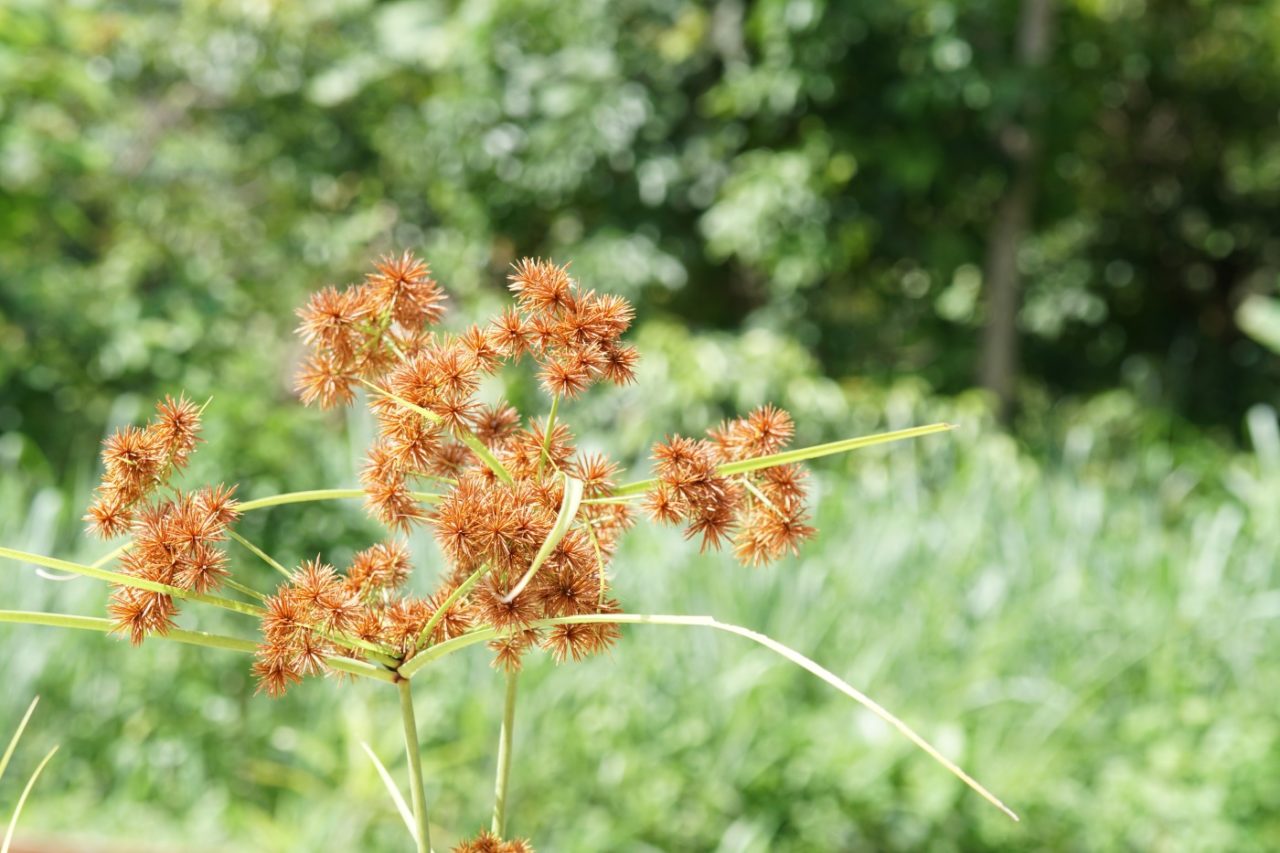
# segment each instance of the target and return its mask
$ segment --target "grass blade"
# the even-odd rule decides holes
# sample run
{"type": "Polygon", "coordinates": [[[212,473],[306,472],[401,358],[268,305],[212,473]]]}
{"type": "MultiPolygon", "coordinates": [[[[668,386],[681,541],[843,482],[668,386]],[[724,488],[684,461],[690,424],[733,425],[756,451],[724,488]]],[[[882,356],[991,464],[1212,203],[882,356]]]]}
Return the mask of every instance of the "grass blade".
{"type": "MultiPolygon", "coordinates": [[[[287,504],[345,499],[362,498],[366,494],[363,489],[329,489],[325,490],[312,490],[278,494],[240,503],[236,508],[241,512],[248,512],[287,504]]],[[[442,496],[434,493],[412,492],[414,499],[428,503],[438,503],[442,496]]]]}
{"type": "MultiPolygon", "coordinates": [[[[110,633],[115,627],[115,622],[105,618],[33,611],[0,610],[0,623],[33,624],[54,627],[110,633]]],[[[158,639],[227,650],[252,653],[258,648],[255,642],[218,634],[172,628],[166,634],[151,634],[148,639],[158,639]]]]}
{"type": "Polygon", "coordinates": [[[32,701],[21,720],[8,745],[0,761],[0,779],[2,779],[5,772],[18,743],[39,701],[39,696],[36,696],[32,701]]]}
{"type": "MultiPolygon", "coordinates": [[[[710,628],[743,637],[764,647],[810,673],[855,701],[887,723],[984,799],[1015,821],[1019,821],[1018,816],[988,789],[940,752],[904,722],[875,701],[805,655],[765,635],[740,626],[721,622],[709,616],[638,614],[588,614],[562,617],[534,622],[529,627],[538,628],[566,624],[647,624],[710,628]]],[[[482,628],[427,649],[407,662],[400,670],[401,677],[409,678],[431,661],[461,649],[493,638],[498,633],[491,628],[482,628]]]]}
{"type": "Polygon", "coordinates": [[[9,824],[3,843],[0,847],[0,853],[9,853],[12,840],[20,814],[31,791],[42,772],[59,748],[56,744],[45,756],[28,780],[16,805],[9,824]]]}
{"type": "MultiPolygon", "coordinates": [[[[722,464],[716,469],[721,476],[729,476],[781,465],[805,461],[882,444],[921,437],[954,429],[954,425],[945,422],[868,436],[850,438],[750,459],[722,464]]],[[[622,485],[612,493],[610,497],[621,497],[643,493],[657,485],[658,479],[649,479],[622,485]]]]}
{"type": "Polygon", "coordinates": [[[412,811],[399,790],[391,775],[367,743],[361,740],[361,745],[371,761],[393,801],[402,819],[412,838],[417,842],[417,831],[412,811]]]}
{"type": "Polygon", "coordinates": [[[584,485],[582,481],[564,474],[564,492],[561,505],[553,528],[540,548],[526,573],[504,599],[504,602],[510,602],[521,593],[556,547],[569,531],[583,498],[584,485]]]}
{"type": "Polygon", "coordinates": [[[0,547],[0,557],[91,577],[124,586],[129,586],[170,595],[176,598],[208,604],[246,615],[261,617],[262,609],[250,604],[210,595],[197,593],[191,591],[96,567],[84,565],[42,555],[0,547]]]}
{"type": "Polygon", "coordinates": [[[458,600],[466,595],[482,577],[489,568],[488,564],[483,564],[477,569],[449,594],[428,620],[420,633],[417,643],[418,648],[424,647],[428,642],[436,626],[458,600]]]}

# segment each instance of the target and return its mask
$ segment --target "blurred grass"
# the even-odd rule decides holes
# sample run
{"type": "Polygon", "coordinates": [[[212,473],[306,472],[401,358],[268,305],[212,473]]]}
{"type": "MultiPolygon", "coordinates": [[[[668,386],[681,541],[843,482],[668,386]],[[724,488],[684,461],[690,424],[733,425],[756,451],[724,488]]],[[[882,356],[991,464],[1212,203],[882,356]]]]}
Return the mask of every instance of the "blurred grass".
{"type": "MultiPolygon", "coordinates": [[[[798,558],[761,572],[742,569],[722,555],[699,556],[674,532],[641,525],[615,563],[619,597],[630,611],[704,613],[761,630],[807,653],[899,714],[1009,802],[1025,819],[1013,825],[858,707],[760,649],[708,632],[632,627],[611,656],[564,668],[538,657],[522,681],[509,826],[547,851],[638,850],[1268,850],[1280,846],[1280,740],[1274,710],[1280,695],[1280,588],[1276,581],[1280,467],[1274,414],[1259,409],[1251,422],[1257,454],[1159,441],[1161,426],[1133,418],[1119,397],[1068,416],[1045,465],[990,428],[977,401],[929,402],[906,386],[875,399],[890,428],[942,418],[962,424],[953,435],[853,455],[822,467],[816,481],[820,539],[798,558]]],[[[0,712],[15,719],[26,696],[42,694],[42,736],[65,744],[23,819],[26,831],[214,850],[404,849],[404,830],[359,743],[366,739],[399,778],[404,772],[392,693],[382,685],[312,682],[278,702],[253,696],[245,658],[151,643],[138,650],[99,637],[6,626],[0,712]]],[[[482,650],[443,660],[415,681],[433,817],[444,843],[487,825],[502,686],[482,650]]],[[[0,482],[0,539],[24,548],[90,557],[104,546],[65,545],[72,507],[43,475],[18,476],[11,446],[0,482]]],[[[352,505],[280,508],[258,521],[293,559],[326,528],[342,527],[340,550],[367,540],[375,531],[352,505]]],[[[0,593],[11,606],[99,613],[105,593],[87,582],[53,583],[6,563],[0,593]]],[[[334,439],[314,452],[337,472],[354,457],[356,445],[334,439]]],[[[233,616],[199,612],[195,624],[247,631],[233,616]]],[[[430,542],[416,541],[426,584],[436,564],[430,542]]],[[[236,560],[263,585],[266,572],[241,553],[236,560]]]]}

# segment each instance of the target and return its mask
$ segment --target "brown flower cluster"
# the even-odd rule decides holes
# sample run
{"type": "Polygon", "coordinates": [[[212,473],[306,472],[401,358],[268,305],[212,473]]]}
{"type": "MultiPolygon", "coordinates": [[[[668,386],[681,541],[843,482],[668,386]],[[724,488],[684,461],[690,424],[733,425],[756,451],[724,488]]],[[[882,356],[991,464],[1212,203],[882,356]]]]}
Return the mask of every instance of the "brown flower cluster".
{"type": "Polygon", "coordinates": [[[325,659],[333,654],[360,658],[372,647],[401,660],[410,659],[428,639],[437,642],[458,636],[473,627],[473,619],[465,604],[456,601],[435,618],[455,587],[447,585],[426,599],[399,595],[398,591],[412,570],[408,546],[402,540],[377,544],[356,554],[344,574],[317,559],[303,562],[265,603],[266,611],[262,621],[263,640],[259,646],[254,667],[260,689],[278,697],[304,676],[326,673],[325,659]],[[422,635],[433,618],[435,623],[428,638],[422,635]]]}
{"type": "Polygon", "coordinates": [[[622,531],[632,524],[632,509],[623,502],[583,504],[568,531],[540,558],[565,496],[566,476],[581,480],[586,498],[602,498],[612,491],[618,467],[601,455],[577,455],[567,426],[534,421],[524,426],[518,411],[502,402],[486,406],[476,399],[482,377],[527,354],[539,363],[544,387],[555,396],[574,396],[601,378],[622,384],[631,381],[637,352],[619,341],[633,314],[626,300],[581,290],[563,267],[530,258],[519,262],[510,278],[517,305],[487,324],[453,335],[427,328],[440,319],[442,296],[417,258],[384,259],[364,285],[317,293],[302,310],[299,334],[316,349],[298,381],[303,400],[325,406],[352,401],[356,382],[368,384],[379,431],[361,476],[370,512],[394,530],[428,523],[449,562],[442,587],[428,599],[401,598],[396,590],[409,568],[403,545],[383,545],[362,553],[344,575],[318,562],[304,564],[270,600],[256,667],[262,686],[275,696],[303,676],[322,671],[326,654],[361,655],[350,639],[387,649],[401,659],[477,625],[495,628],[496,665],[515,670],[527,650],[541,645],[558,660],[579,659],[608,647],[620,636],[614,624],[538,626],[540,620],[577,614],[618,612],[618,603],[609,597],[606,568],[622,531]],[[426,495],[413,491],[422,483],[447,486],[443,494],[426,495]],[[538,570],[521,590],[515,588],[537,559],[538,570]],[[448,612],[432,619],[452,595],[448,612]]]}
{"type": "MultiPolygon", "coordinates": [[[[392,597],[412,570],[407,544],[396,541],[377,544],[356,554],[343,575],[318,559],[303,562],[265,603],[266,613],[262,620],[263,640],[259,647],[254,667],[260,688],[277,697],[304,676],[325,673],[325,659],[332,655],[360,656],[362,648],[376,645],[407,659],[416,648],[418,636],[435,609],[429,600],[392,597]]],[[[455,619],[442,620],[443,630],[461,632],[467,625],[455,619]]]]}
{"type": "Polygon", "coordinates": [[[298,313],[301,320],[298,333],[313,349],[297,376],[297,386],[304,403],[318,403],[323,409],[353,401],[353,386],[361,380],[377,379],[392,363],[396,350],[415,350],[426,336],[425,326],[437,322],[443,313],[444,294],[431,277],[429,267],[407,252],[399,258],[389,257],[379,262],[364,283],[340,290],[331,286],[318,291],[298,313]]]}
{"type": "Polygon", "coordinates": [[[722,465],[767,456],[783,449],[795,431],[790,415],[769,404],[752,412],[748,417],[728,421],[709,431],[707,439],[698,440],[677,435],[654,447],[653,457],[658,483],[645,497],[646,507],[654,518],[665,523],[687,522],[686,537],[702,536],[702,548],[717,548],[731,538],[737,558],[745,564],[757,566],[777,560],[788,551],[796,553],[800,542],[813,536],[817,530],[807,524],[808,512],[805,502],[804,469],[794,464],[776,465],[751,472],[724,474],[722,465]]]}
{"type": "Polygon", "coordinates": [[[568,273],[567,267],[540,260],[526,258],[519,262],[509,277],[511,289],[516,296],[517,307],[503,314],[490,328],[494,341],[509,357],[517,357],[527,351],[541,364],[540,381],[546,391],[554,397],[573,398],[597,381],[604,378],[619,385],[633,382],[638,353],[634,347],[620,343],[620,337],[630,325],[633,317],[632,306],[622,297],[581,291],[568,273]]]}
{"type": "MultiPolygon", "coordinates": [[[[520,669],[522,655],[536,644],[548,650],[557,661],[578,660],[607,648],[620,636],[613,624],[558,625],[545,632],[534,625],[540,620],[582,614],[619,612],[618,602],[608,597],[607,565],[615,551],[620,534],[633,522],[630,508],[620,504],[585,504],[580,510],[575,524],[548,553],[528,586],[512,595],[551,533],[564,495],[564,477],[537,474],[536,460],[543,439],[540,430],[519,430],[507,445],[499,448],[498,457],[513,474],[514,482],[508,486],[480,469],[463,473],[456,487],[446,494],[430,519],[437,541],[453,568],[449,583],[456,586],[478,570],[483,575],[467,599],[467,609],[474,621],[494,627],[501,635],[490,644],[497,654],[495,664],[511,672],[520,669]]],[[[560,426],[553,431],[547,468],[566,472],[584,482],[584,494],[597,497],[608,491],[615,467],[600,455],[572,459],[567,430],[560,426]]]]}
{"type": "Polygon", "coordinates": [[[527,839],[516,839],[504,841],[498,836],[487,830],[481,830],[477,836],[473,839],[463,841],[452,849],[452,853],[536,853],[533,847],[527,839]]]}
{"type": "MultiPolygon", "coordinates": [[[[133,577],[202,594],[217,589],[227,572],[225,552],[219,547],[228,526],[238,516],[233,487],[218,486],[184,493],[167,485],[171,476],[185,466],[198,440],[201,410],[183,396],[176,400],[168,397],[157,405],[157,415],[146,428],[126,426],[105,440],[103,454],[104,476],[86,516],[91,531],[106,539],[130,531],[133,539],[121,559],[121,571],[133,577]],[[171,496],[157,500],[156,493],[163,488],[171,496]]],[[[116,630],[129,633],[132,643],[140,643],[149,633],[167,633],[178,610],[172,594],[115,584],[108,609],[116,621],[116,630]]]]}
{"type": "MultiPolygon", "coordinates": [[[[538,362],[541,386],[556,400],[574,397],[601,379],[623,384],[633,380],[637,351],[620,341],[634,314],[626,300],[580,288],[563,266],[532,258],[519,261],[509,279],[516,304],[488,323],[455,334],[428,328],[441,319],[443,296],[422,262],[408,254],[383,260],[365,283],[342,291],[326,287],[302,308],[299,333],[315,350],[298,382],[303,400],[327,406],[351,401],[356,383],[367,385],[378,431],[361,476],[368,508],[382,523],[401,531],[420,523],[430,527],[447,561],[441,588],[428,599],[405,598],[398,588],[410,569],[404,544],[381,544],[360,554],[343,574],[317,561],[305,562],[268,602],[256,670],[264,689],[277,696],[303,676],[322,672],[327,655],[360,656],[374,647],[400,659],[476,627],[492,629],[495,665],[514,672],[528,651],[541,646],[558,661],[577,660],[610,647],[620,634],[616,624],[545,624],[555,618],[621,612],[610,593],[607,568],[623,532],[633,524],[635,502],[615,495],[618,467],[602,454],[578,454],[568,426],[552,419],[526,421],[504,401],[484,405],[477,397],[483,377],[526,355],[538,362]],[[571,482],[577,480],[584,498],[566,524],[556,527],[571,482]]],[[[683,521],[711,547],[732,538],[738,557],[753,565],[775,559],[814,532],[805,523],[803,472],[795,465],[727,476],[721,465],[778,452],[794,431],[787,413],[766,406],[746,418],[724,424],[703,441],[677,437],[654,449],[659,484],[644,498],[652,515],[665,521],[683,521]]]]}

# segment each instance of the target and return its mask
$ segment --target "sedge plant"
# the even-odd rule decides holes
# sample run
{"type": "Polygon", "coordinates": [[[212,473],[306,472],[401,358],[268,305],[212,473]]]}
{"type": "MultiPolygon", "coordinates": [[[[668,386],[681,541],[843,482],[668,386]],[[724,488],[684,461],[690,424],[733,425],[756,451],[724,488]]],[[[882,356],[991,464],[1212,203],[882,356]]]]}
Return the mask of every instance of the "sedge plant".
{"type": "Polygon", "coordinates": [[[379,426],[357,488],[318,489],[243,501],[224,483],[186,490],[173,482],[197,447],[204,408],[182,396],[161,400],[150,424],[124,427],[104,441],[102,479],[86,517],[93,534],[126,540],[92,566],[0,547],[0,556],[104,580],[111,586],[106,617],[0,610],[0,620],[124,634],[134,643],[162,639],[250,655],[260,691],[278,697],[304,677],[324,675],[381,680],[397,693],[408,766],[407,801],[382,763],[369,751],[420,853],[432,850],[412,684],[435,660],[483,644],[505,681],[491,826],[453,849],[467,853],[519,853],[533,848],[506,832],[521,667],[527,656],[542,651],[563,664],[609,650],[629,624],[712,629],[748,639],[802,668],[885,720],[977,793],[1016,820],[1002,802],[890,712],[813,660],[760,633],[707,616],[628,613],[611,592],[610,567],[623,535],[642,518],[683,528],[704,549],[728,548],[743,565],[761,567],[793,554],[818,532],[808,523],[805,461],[945,431],[944,423],[788,450],[795,426],[787,412],[769,405],[708,430],[704,437],[668,436],[652,448],[652,477],[622,483],[619,466],[602,453],[579,453],[560,407],[597,383],[631,384],[639,353],[623,340],[633,309],[623,298],[583,288],[561,264],[522,259],[509,276],[513,302],[502,314],[454,334],[440,329],[446,297],[424,262],[407,253],[382,259],[362,284],[320,289],[300,308],[298,333],[311,350],[296,379],[302,403],[327,408],[354,404],[361,391],[379,426]],[[286,567],[235,529],[242,515],[288,504],[360,498],[390,532],[339,570],[319,557],[286,567]],[[545,414],[528,418],[504,401],[479,401],[481,380],[522,359],[531,359],[548,402],[545,414]],[[403,534],[417,526],[429,527],[445,559],[434,594],[418,598],[403,591],[415,565],[403,534]],[[175,619],[184,604],[221,608],[243,616],[253,636],[231,636],[178,628],[175,619]],[[226,549],[233,543],[250,551],[281,576],[275,590],[257,590],[231,575],[226,549]]]}

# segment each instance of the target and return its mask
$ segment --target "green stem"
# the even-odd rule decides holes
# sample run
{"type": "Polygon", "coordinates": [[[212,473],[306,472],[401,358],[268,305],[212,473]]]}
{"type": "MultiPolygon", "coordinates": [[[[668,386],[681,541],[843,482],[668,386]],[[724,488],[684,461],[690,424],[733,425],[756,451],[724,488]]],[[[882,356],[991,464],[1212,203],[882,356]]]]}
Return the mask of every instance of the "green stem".
{"type": "Polygon", "coordinates": [[[606,505],[629,504],[643,496],[639,494],[634,495],[598,497],[584,499],[582,503],[585,505],[606,505]]]}
{"type": "MultiPolygon", "coordinates": [[[[731,462],[720,465],[717,470],[720,475],[729,476],[781,465],[801,462],[881,444],[921,437],[954,429],[954,424],[937,423],[929,425],[874,435],[841,440],[745,460],[731,462]]],[[[625,484],[615,490],[611,497],[622,497],[639,494],[650,490],[660,482],[655,478],[625,484]]]]}
{"type": "Polygon", "coordinates": [[[560,400],[559,394],[557,394],[552,396],[552,401],[548,417],[545,426],[544,433],[544,437],[538,464],[538,473],[540,476],[544,462],[550,461],[550,448],[558,411],[560,400]]]}
{"type": "Polygon", "coordinates": [[[257,606],[233,600],[200,593],[120,573],[26,552],[0,547],[0,557],[91,577],[120,585],[134,587],[150,591],[163,593],[180,599],[203,603],[257,618],[265,612],[257,606]]]}
{"type": "Polygon", "coordinates": [[[229,588],[262,602],[266,601],[267,596],[248,586],[240,583],[231,578],[223,578],[222,583],[229,588]]]}
{"type": "MultiPolygon", "coordinates": [[[[105,618],[33,611],[0,610],[0,623],[30,624],[109,633],[117,626],[113,621],[105,618]]],[[[258,645],[252,641],[216,634],[172,628],[163,634],[152,634],[150,638],[254,654],[258,645]]]]}
{"type": "MultiPolygon", "coordinates": [[[[0,610],[0,623],[27,624],[109,633],[116,627],[110,619],[65,614],[31,611],[0,610]]],[[[167,640],[191,645],[254,654],[259,646],[253,641],[217,634],[173,628],[164,633],[150,635],[149,639],[167,640]]],[[[396,679],[395,672],[368,662],[339,656],[329,656],[325,662],[330,668],[352,674],[394,683],[396,679]]]]}
{"type": "Polygon", "coordinates": [[[246,512],[286,504],[316,501],[363,497],[365,493],[362,489],[329,489],[286,493],[262,498],[241,503],[236,507],[239,512],[246,512]]]}
{"type": "Polygon", "coordinates": [[[494,804],[491,827],[491,831],[500,838],[505,836],[505,824],[513,745],[513,735],[518,679],[518,672],[507,672],[503,717],[498,749],[494,804]]]}
{"type": "Polygon", "coordinates": [[[324,664],[331,669],[351,674],[375,679],[391,683],[397,683],[397,675],[390,669],[364,661],[342,656],[327,656],[324,664]]]}
{"type": "MultiPolygon", "coordinates": [[[[366,494],[362,489],[328,489],[293,492],[270,496],[238,504],[237,509],[242,513],[286,504],[343,499],[360,498],[366,494]]],[[[417,500],[430,503],[440,502],[442,496],[438,494],[413,492],[412,496],[417,500]]]]}
{"type": "Polygon", "coordinates": [[[228,528],[227,533],[234,540],[257,556],[281,574],[287,579],[292,580],[292,573],[281,564],[233,529],[228,528]]]}
{"type": "Polygon", "coordinates": [[[417,642],[417,649],[426,646],[435,627],[453,605],[471,590],[489,568],[487,563],[479,567],[449,594],[424,625],[417,642]]]}
{"type": "Polygon", "coordinates": [[[411,688],[409,680],[400,680],[397,685],[399,690],[402,721],[410,775],[411,798],[417,830],[415,839],[418,853],[431,853],[429,829],[429,820],[422,773],[421,760],[411,688]]]}

